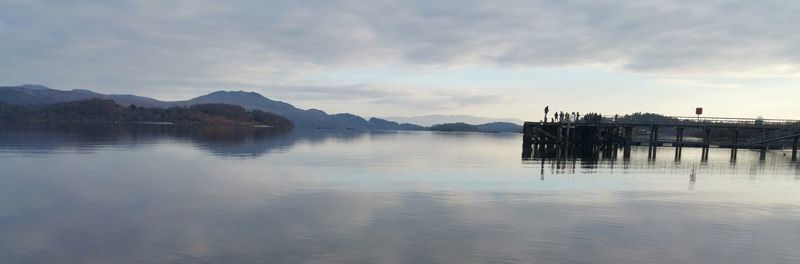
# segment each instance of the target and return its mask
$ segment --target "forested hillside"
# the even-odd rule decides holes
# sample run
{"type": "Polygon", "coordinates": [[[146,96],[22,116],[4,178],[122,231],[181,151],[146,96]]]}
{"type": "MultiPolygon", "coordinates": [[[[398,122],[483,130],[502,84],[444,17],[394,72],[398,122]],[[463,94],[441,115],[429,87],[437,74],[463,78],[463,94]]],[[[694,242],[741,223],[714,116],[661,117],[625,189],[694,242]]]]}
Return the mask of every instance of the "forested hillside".
{"type": "Polygon", "coordinates": [[[112,100],[104,99],[90,99],[84,100],[53,104],[35,105],[16,105],[0,104],[0,120],[13,121],[65,121],[88,122],[159,122],[182,123],[214,124],[221,125],[259,125],[275,127],[293,127],[292,122],[287,118],[274,114],[258,110],[247,111],[243,107],[225,104],[199,104],[187,107],[153,108],[148,108],[131,105],[127,107],[120,106],[112,100]]]}

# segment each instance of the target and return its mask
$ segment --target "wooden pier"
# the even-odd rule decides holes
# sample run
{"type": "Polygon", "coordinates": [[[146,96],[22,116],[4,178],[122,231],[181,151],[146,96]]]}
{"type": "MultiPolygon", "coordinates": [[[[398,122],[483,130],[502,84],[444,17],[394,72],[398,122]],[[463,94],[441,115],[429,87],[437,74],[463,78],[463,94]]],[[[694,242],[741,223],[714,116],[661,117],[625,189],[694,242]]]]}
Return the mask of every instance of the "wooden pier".
{"type": "Polygon", "coordinates": [[[604,151],[616,157],[617,149],[623,149],[623,159],[630,159],[630,146],[649,146],[648,158],[656,158],[658,147],[675,147],[675,160],[680,160],[683,147],[702,148],[701,160],[708,160],[709,148],[731,148],[731,160],[736,160],[738,149],[751,149],[760,150],[760,159],[765,160],[767,149],[776,149],[791,148],[791,160],[796,162],[800,135],[800,120],[728,118],[708,117],[673,117],[667,116],[649,119],[605,116],[591,120],[545,122],[525,122],[523,129],[523,142],[522,159],[547,157],[562,158],[582,153],[604,151]],[[693,140],[687,140],[686,131],[693,131],[693,140]],[[723,139],[714,137],[715,133],[729,135],[723,139]],[[660,134],[672,134],[668,137],[661,137],[660,134]]]}

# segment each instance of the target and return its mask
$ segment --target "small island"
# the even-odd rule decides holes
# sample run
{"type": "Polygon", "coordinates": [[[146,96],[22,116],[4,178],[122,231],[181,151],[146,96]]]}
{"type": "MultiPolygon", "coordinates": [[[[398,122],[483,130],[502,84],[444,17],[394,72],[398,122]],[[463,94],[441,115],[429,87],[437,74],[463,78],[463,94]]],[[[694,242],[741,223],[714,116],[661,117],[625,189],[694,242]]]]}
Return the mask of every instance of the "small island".
{"type": "Polygon", "coordinates": [[[186,107],[148,108],[131,105],[127,107],[119,105],[113,100],[96,98],[69,102],[50,104],[26,105],[12,105],[0,103],[0,120],[7,121],[71,122],[154,123],[189,124],[219,125],[256,126],[282,128],[293,128],[293,122],[286,117],[259,110],[249,111],[240,106],[227,104],[198,104],[186,107]]]}

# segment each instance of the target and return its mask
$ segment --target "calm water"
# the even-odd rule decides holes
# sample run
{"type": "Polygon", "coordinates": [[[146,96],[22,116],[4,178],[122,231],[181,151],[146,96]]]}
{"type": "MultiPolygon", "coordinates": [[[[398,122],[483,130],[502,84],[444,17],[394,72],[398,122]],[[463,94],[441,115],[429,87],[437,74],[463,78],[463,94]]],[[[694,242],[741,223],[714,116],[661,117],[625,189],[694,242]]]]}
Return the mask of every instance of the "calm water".
{"type": "Polygon", "coordinates": [[[661,149],[657,161],[647,161],[647,149],[634,149],[631,161],[520,161],[521,135],[423,132],[281,131],[207,128],[184,129],[167,126],[118,127],[93,125],[23,126],[4,124],[0,126],[0,263],[547,263],[800,263],[800,169],[780,152],[769,153],[766,162],[758,162],[758,153],[741,150],[737,163],[730,163],[728,151],[712,149],[710,162],[700,163],[700,150],[684,149],[682,162],[675,162],[670,148],[661,149]],[[690,177],[693,166],[697,172],[694,181],[690,177]]]}

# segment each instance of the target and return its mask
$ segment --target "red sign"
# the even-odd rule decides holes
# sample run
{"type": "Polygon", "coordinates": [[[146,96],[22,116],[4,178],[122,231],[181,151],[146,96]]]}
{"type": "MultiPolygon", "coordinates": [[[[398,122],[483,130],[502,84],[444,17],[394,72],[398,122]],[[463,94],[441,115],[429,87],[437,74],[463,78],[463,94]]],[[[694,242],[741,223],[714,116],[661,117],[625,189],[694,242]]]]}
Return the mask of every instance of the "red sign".
{"type": "Polygon", "coordinates": [[[701,107],[697,107],[695,111],[696,115],[702,115],[703,111],[703,108],[701,107]]]}

